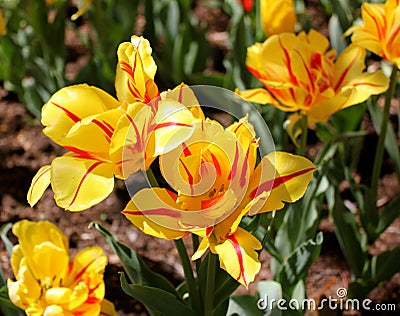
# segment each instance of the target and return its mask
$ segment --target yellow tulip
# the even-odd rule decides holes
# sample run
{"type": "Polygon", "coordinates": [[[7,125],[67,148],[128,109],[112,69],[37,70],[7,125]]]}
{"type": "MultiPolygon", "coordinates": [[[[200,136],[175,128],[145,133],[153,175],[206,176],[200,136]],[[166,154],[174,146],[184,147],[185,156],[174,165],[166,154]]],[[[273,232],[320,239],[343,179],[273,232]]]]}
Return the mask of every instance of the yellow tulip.
{"type": "Polygon", "coordinates": [[[297,20],[296,13],[294,5],[293,0],[260,0],[261,20],[263,29],[266,36],[268,37],[272,35],[286,32],[290,32],[294,33],[297,20]]]}
{"type": "Polygon", "coordinates": [[[13,232],[18,238],[19,244],[14,247],[11,259],[11,265],[17,281],[8,280],[9,295],[12,302],[25,311],[27,315],[77,315],[117,315],[111,302],[103,303],[105,290],[103,278],[104,269],[107,263],[107,258],[100,247],[91,247],[84,249],[69,263],[68,241],[64,234],[54,225],[48,221],[34,222],[23,220],[13,225],[13,232]]]}
{"type": "Polygon", "coordinates": [[[262,248],[260,243],[253,235],[238,227],[243,216],[280,209],[284,206],[284,202],[294,202],[303,195],[311,179],[315,167],[308,159],[280,152],[272,153],[264,157],[256,168],[258,141],[255,136],[254,129],[246,117],[224,129],[218,122],[200,119],[193,134],[177,148],[160,156],[160,166],[162,174],[169,184],[177,193],[165,188],[142,189],[133,196],[123,213],[131,222],[147,234],[166,239],[178,239],[189,233],[196,233],[204,238],[194,258],[201,256],[207,249],[219,255],[221,267],[245,286],[252,282],[260,267],[256,250],[262,248]]]}
{"type": "Polygon", "coordinates": [[[271,104],[284,111],[293,112],[299,111],[308,116],[310,126],[317,122],[326,122],[330,116],[340,110],[364,101],[372,95],[381,93],[387,90],[389,80],[380,70],[374,73],[364,72],[365,66],[365,49],[351,44],[335,61],[336,55],[335,50],[329,50],[329,40],[315,30],[311,30],[308,35],[302,32],[298,35],[286,33],[272,36],[263,43],[258,43],[248,48],[246,64],[251,73],[259,79],[265,89],[261,88],[237,92],[249,101],[264,104],[271,104]]]}
{"type": "Polygon", "coordinates": [[[371,51],[394,64],[400,69],[400,52],[399,48],[400,44],[400,2],[397,0],[387,0],[385,4],[373,4],[365,2],[362,5],[362,18],[364,23],[361,25],[357,25],[349,29],[346,33],[348,35],[353,33],[351,39],[353,43],[371,51]]]}
{"type": "Polygon", "coordinates": [[[154,81],[154,77],[157,69],[157,67],[151,55],[152,50],[148,40],[142,37],[132,36],[131,42],[125,42],[119,45],[117,53],[118,55],[118,64],[116,72],[116,78],[115,85],[117,96],[120,101],[129,103],[140,102],[148,103],[159,96],[158,88],[154,81]]]}
{"type": "Polygon", "coordinates": [[[122,43],[118,49],[119,63],[116,76],[117,100],[102,90],[85,84],[66,87],[56,92],[44,106],[42,110],[43,133],[70,152],[53,160],[51,165],[42,167],[33,178],[27,197],[31,206],[36,204],[50,183],[54,192],[54,197],[58,206],[71,211],[82,211],[104,200],[114,189],[114,177],[124,178],[141,169],[146,170],[158,155],[173,149],[191,135],[193,129],[191,122],[198,118],[204,118],[200,107],[192,106],[191,102],[198,103],[194,95],[184,84],[160,95],[153,80],[156,70],[156,66],[151,56],[151,48],[147,40],[133,35],[131,43],[122,43]],[[182,102],[189,103],[187,108],[182,102]]]}

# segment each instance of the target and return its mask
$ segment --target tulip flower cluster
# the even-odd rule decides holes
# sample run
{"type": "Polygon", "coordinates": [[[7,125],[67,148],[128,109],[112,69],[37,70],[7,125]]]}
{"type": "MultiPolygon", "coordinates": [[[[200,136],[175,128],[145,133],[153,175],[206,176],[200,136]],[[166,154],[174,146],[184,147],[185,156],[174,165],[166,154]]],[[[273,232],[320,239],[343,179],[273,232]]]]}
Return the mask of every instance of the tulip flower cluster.
{"type": "Polygon", "coordinates": [[[114,178],[125,179],[131,174],[140,170],[149,172],[152,162],[158,157],[161,174],[169,184],[169,188],[157,187],[142,189],[133,196],[123,213],[131,222],[147,234],[166,239],[179,239],[188,234],[192,233],[204,238],[192,259],[198,259],[208,249],[219,256],[221,267],[246,287],[252,281],[260,268],[257,250],[261,249],[261,241],[239,226],[243,217],[283,208],[285,202],[294,202],[302,196],[312,178],[315,166],[305,158],[281,152],[273,152],[262,158],[256,167],[258,142],[253,127],[245,117],[225,128],[218,122],[205,118],[198,100],[191,89],[182,84],[174,89],[160,93],[154,79],[157,67],[151,55],[152,50],[147,40],[142,37],[133,36],[131,42],[123,43],[118,47],[118,62],[115,84],[117,99],[97,88],[86,85],[79,85],[64,88],[54,94],[42,109],[42,120],[45,134],[68,151],[64,156],[54,159],[51,165],[42,167],[34,178],[28,194],[28,201],[34,206],[50,183],[53,189],[56,202],[60,207],[73,211],[80,211],[95,205],[107,197],[113,189],[114,178]]]}
{"type": "Polygon", "coordinates": [[[96,246],[82,249],[70,263],[68,252],[68,240],[56,226],[47,221],[33,222],[23,220],[13,225],[13,233],[18,237],[19,243],[13,249],[11,260],[11,265],[17,281],[8,280],[8,288],[11,301],[31,316],[44,315],[116,315],[113,304],[104,300],[105,288],[103,277],[104,270],[107,263],[107,258],[100,247],[96,246]]]}
{"type": "Polygon", "coordinates": [[[312,30],[307,34],[303,32],[297,35],[293,33],[285,33],[271,36],[263,43],[257,43],[248,48],[246,65],[252,74],[258,78],[266,89],[259,88],[238,92],[247,100],[263,104],[270,104],[284,111],[291,112],[298,111],[307,116],[311,126],[318,122],[326,122],[332,115],[338,111],[367,100],[371,95],[383,93],[388,89],[389,80],[380,70],[374,73],[364,72],[366,51],[358,45],[351,45],[343,51],[336,60],[336,50],[329,49],[329,40],[316,30],[312,30]]]}

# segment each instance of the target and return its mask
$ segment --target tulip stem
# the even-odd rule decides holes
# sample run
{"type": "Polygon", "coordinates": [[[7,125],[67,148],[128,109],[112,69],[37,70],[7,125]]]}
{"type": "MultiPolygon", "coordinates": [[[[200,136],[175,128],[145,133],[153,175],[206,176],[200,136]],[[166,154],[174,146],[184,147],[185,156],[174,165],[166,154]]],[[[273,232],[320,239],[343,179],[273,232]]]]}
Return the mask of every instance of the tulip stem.
{"type": "Polygon", "coordinates": [[[193,309],[196,311],[201,311],[202,309],[199,293],[197,290],[196,282],[194,276],[193,271],[190,260],[187,253],[185,245],[182,239],[177,239],[179,240],[174,240],[176,248],[180,257],[182,265],[184,272],[187,289],[189,294],[189,298],[192,304],[193,309]]]}
{"type": "Polygon", "coordinates": [[[308,119],[307,115],[303,114],[301,116],[301,125],[302,133],[300,139],[299,146],[297,152],[300,155],[305,155],[306,151],[308,134],[308,119]]]}
{"type": "Polygon", "coordinates": [[[373,168],[371,182],[371,188],[374,199],[376,202],[377,198],[379,181],[383,159],[386,134],[389,120],[390,112],[391,101],[394,93],[397,80],[397,67],[393,65],[393,66],[390,78],[390,84],[385,96],[385,100],[380,131],[373,168]]]}
{"type": "MultiPolygon", "coordinates": [[[[196,252],[200,244],[199,240],[199,236],[195,234],[190,234],[192,235],[192,239],[193,251],[196,252]]],[[[197,274],[199,270],[201,262],[200,259],[196,259],[198,260],[195,260],[196,270],[197,274]]]]}
{"type": "Polygon", "coordinates": [[[218,256],[209,251],[208,258],[207,274],[206,285],[205,301],[204,306],[204,315],[207,316],[213,315],[214,300],[215,288],[215,281],[216,269],[217,257],[218,256]]]}

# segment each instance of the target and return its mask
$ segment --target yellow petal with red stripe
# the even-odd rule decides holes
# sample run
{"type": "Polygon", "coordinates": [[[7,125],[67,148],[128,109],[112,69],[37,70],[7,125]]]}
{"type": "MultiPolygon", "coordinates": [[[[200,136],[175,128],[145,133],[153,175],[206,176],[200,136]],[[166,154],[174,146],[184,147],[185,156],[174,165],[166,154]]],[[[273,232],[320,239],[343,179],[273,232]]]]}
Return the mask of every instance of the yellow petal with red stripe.
{"type": "Polygon", "coordinates": [[[148,103],[154,99],[159,95],[158,89],[153,79],[156,70],[156,66],[151,56],[151,48],[149,42],[142,37],[133,36],[130,42],[125,42],[120,44],[117,51],[118,59],[118,64],[116,72],[116,78],[115,85],[117,96],[120,101],[129,103],[140,102],[148,103]]]}
{"type": "Polygon", "coordinates": [[[51,168],[50,164],[45,166],[41,167],[32,180],[30,187],[28,191],[27,198],[28,202],[32,208],[35,205],[42,196],[49,185],[50,183],[51,172],[51,168]]]}
{"type": "Polygon", "coordinates": [[[260,250],[262,246],[258,239],[242,228],[238,228],[235,233],[227,237],[224,242],[216,244],[211,244],[210,247],[211,251],[219,255],[220,264],[221,268],[228,272],[231,276],[246,287],[252,282],[253,282],[256,275],[259,271],[261,267],[261,264],[258,259],[258,254],[255,250],[260,250]]]}
{"type": "Polygon", "coordinates": [[[205,117],[198,100],[193,91],[190,87],[183,83],[182,83],[176,87],[172,90],[165,91],[160,94],[161,100],[172,100],[177,101],[182,104],[189,109],[194,117],[201,120],[205,120],[205,117]]]}
{"type": "Polygon", "coordinates": [[[104,159],[108,159],[111,140],[113,136],[117,123],[123,112],[121,109],[113,109],[105,112],[87,117],[78,122],[70,129],[68,133],[62,141],[62,145],[67,149],[79,155],[89,157],[100,157],[104,159]]]}
{"type": "Polygon", "coordinates": [[[253,89],[241,91],[237,89],[236,90],[235,92],[239,95],[246,100],[250,102],[254,102],[260,104],[277,104],[277,102],[275,98],[265,89],[261,88],[255,88],[257,89],[253,89]]]}
{"type": "Polygon", "coordinates": [[[248,195],[248,202],[246,209],[250,215],[263,212],[281,209],[284,205],[284,202],[294,202],[301,198],[304,194],[316,168],[309,160],[303,157],[282,152],[273,152],[264,157],[260,162],[250,180],[248,195]]]}
{"type": "Polygon", "coordinates": [[[145,233],[156,237],[170,240],[174,239],[178,239],[184,236],[186,232],[182,230],[175,230],[168,227],[171,226],[176,226],[181,216],[181,214],[175,201],[177,196],[165,189],[159,188],[153,188],[151,189],[143,189],[136,193],[123,211],[122,213],[137,227],[145,233]],[[165,223],[163,225],[158,223],[165,223]]]}
{"type": "Polygon", "coordinates": [[[95,114],[99,114],[111,109],[116,108],[121,104],[110,95],[98,88],[84,84],[80,84],[63,88],[56,92],[42,108],[42,116],[41,123],[45,126],[43,133],[54,141],[58,143],[65,137],[74,124],[85,118],[95,114]]]}
{"type": "Polygon", "coordinates": [[[115,166],[104,162],[94,160],[67,156],[63,156],[53,160],[51,167],[51,183],[57,205],[67,210],[74,211],[80,211],[88,208],[102,201],[112,192],[114,185],[114,174],[116,173],[115,166]]]}

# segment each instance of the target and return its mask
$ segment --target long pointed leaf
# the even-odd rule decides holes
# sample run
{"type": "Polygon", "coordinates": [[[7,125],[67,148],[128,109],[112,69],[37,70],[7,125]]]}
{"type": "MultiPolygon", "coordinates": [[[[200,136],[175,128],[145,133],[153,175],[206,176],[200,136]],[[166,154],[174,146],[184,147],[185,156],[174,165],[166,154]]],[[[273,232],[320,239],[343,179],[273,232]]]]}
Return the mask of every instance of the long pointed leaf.
{"type": "Polygon", "coordinates": [[[193,310],[183,303],[174,295],[169,292],[163,290],[159,288],[141,285],[139,284],[128,284],[124,273],[122,273],[120,278],[121,282],[122,289],[129,295],[135,298],[141,302],[150,310],[154,313],[155,312],[167,316],[194,316],[195,314],[193,310]]]}
{"type": "Polygon", "coordinates": [[[168,292],[176,296],[177,296],[176,290],[172,284],[163,276],[159,274],[152,272],[146,265],[142,260],[136,253],[136,252],[124,244],[120,242],[107,230],[98,223],[91,224],[104,236],[109,244],[113,250],[119,257],[124,268],[127,274],[131,281],[138,285],[149,286],[157,288],[168,292]]]}

